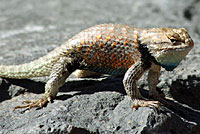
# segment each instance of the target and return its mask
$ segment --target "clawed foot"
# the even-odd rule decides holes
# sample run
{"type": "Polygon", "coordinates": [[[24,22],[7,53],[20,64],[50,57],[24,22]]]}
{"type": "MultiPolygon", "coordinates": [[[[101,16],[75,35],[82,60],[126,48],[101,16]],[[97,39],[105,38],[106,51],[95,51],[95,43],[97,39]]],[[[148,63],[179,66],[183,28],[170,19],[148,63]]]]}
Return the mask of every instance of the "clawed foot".
{"type": "Polygon", "coordinates": [[[21,108],[29,108],[30,109],[36,107],[44,107],[45,103],[46,105],[47,103],[52,101],[52,98],[51,97],[47,97],[43,96],[43,97],[39,99],[34,101],[30,101],[28,100],[23,102],[23,104],[26,103],[26,105],[21,106],[17,106],[13,109],[15,110],[21,108]]]}
{"type": "Polygon", "coordinates": [[[136,99],[133,101],[133,105],[132,108],[134,109],[138,109],[140,107],[145,107],[152,106],[158,108],[159,104],[159,101],[154,101],[142,100],[136,99]]]}
{"type": "Polygon", "coordinates": [[[157,100],[158,101],[164,105],[169,107],[173,107],[173,104],[169,102],[171,101],[168,101],[171,99],[165,99],[167,98],[163,95],[157,94],[155,94],[150,97],[154,100],[157,100]]]}

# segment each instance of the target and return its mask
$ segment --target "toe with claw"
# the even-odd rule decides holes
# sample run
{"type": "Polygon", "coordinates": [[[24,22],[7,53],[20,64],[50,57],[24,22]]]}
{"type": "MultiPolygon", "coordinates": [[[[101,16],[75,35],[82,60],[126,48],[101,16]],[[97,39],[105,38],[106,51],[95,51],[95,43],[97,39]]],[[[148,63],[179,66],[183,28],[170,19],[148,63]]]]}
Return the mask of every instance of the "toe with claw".
{"type": "Polygon", "coordinates": [[[135,99],[133,103],[132,109],[138,109],[140,107],[145,107],[152,106],[158,108],[159,104],[159,101],[155,101],[141,100],[135,99]]]}
{"type": "Polygon", "coordinates": [[[37,100],[31,101],[28,100],[23,102],[24,103],[27,105],[17,106],[13,109],[15,110],[21,108],[29,108],[30,109],[36,107],[44,107],[46,103],[47,104],[49,102],[51,102],[52,98],[53,97],[48,96],[50,97],[43,96],[43,97],[37,100]]]}

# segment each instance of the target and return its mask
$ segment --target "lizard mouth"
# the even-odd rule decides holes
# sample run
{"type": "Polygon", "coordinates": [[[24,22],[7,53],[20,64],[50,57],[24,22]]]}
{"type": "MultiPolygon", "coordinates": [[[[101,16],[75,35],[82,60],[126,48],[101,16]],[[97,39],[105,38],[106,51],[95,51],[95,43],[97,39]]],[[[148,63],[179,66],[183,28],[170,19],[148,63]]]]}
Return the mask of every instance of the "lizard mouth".
{"type": "Polygon", "coordinates": [[[175,52],[178,51],[176,52],[185,51],[189,51],[193,48],[194,44],[192,39],[190,38],[191,39],[187,39],[184,41],[177,44],[179,45],[175,44],[177,45],[169,45],[169,43],[167,42],[163,42],[161,43],[163,46],[161,47],[160,48],[158,43],[158,47],[156,49],[154,46],[153,51],[157,52],[162,51],[171,51],[175,52]],[[164,46],[166,46],[167,47],[162,47],[164,46]],[[162,44],[167,44],[165,45],[162,44]]]}
{"type": "Polygon", "coordinates": [[[188,51],[192,49],[194,45],[194,43],[187,31],[186,29],[182,28],[178,29],[172,29],[174,33],[173,34],[169,33],[171,34],[165,34],[167,38],[164,38],[164,41],[160,40],[162,39],[157,39],[161,41],[159,42],[155,42],[152,44],[154,44],[152,48],[150,44],[150,48],[154,50],[155,51],[166,51],[164,50],[169,51],[188,51]]]}

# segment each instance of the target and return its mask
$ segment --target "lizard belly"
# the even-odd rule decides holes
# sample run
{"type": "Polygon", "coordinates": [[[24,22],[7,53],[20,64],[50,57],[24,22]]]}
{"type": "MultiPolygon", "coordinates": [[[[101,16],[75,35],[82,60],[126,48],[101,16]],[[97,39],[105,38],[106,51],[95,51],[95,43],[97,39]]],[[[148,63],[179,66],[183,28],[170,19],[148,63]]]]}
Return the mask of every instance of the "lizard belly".
{"type": "Polygon", "coordinates": [[[125,74],[126,70],[120,69],[105,68],[96,66],[90,66],[86,67],[79,68],[82,69],[87,70],[99,73],[103,74],[116,75],[121,75],[125,74]]]}

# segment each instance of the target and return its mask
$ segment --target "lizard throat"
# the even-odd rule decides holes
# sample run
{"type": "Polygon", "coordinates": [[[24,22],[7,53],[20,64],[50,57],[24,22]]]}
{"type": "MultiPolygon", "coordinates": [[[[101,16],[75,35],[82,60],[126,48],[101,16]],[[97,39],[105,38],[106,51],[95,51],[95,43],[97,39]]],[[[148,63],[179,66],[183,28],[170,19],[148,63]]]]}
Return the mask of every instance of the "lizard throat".
{"type": "Polygon", "coordinates": [[[190,50],[191,49],[188,49],[184,50],[170,50],[166,51],[164,50],[160,52],[158,52],[155,54],[154,55],[155,58],[158,64],[160,65],[168,71],[171,71],[179,65],[183,58],[187,55],[190,50]]]}

